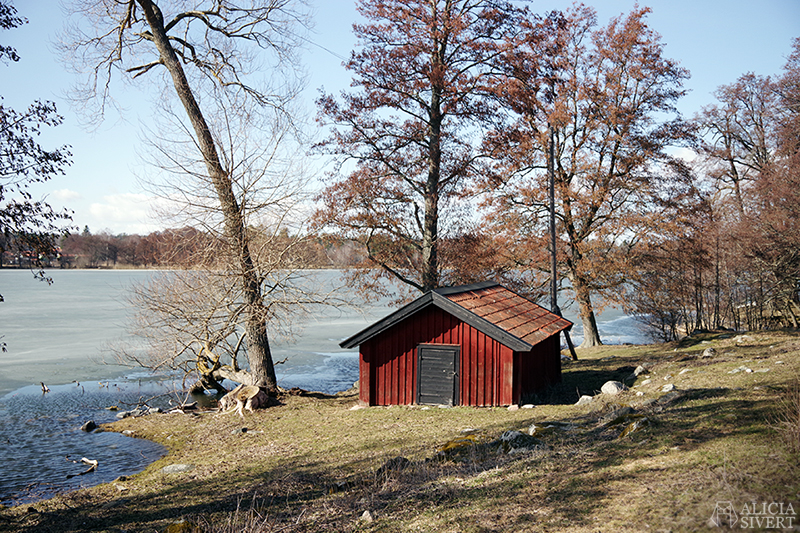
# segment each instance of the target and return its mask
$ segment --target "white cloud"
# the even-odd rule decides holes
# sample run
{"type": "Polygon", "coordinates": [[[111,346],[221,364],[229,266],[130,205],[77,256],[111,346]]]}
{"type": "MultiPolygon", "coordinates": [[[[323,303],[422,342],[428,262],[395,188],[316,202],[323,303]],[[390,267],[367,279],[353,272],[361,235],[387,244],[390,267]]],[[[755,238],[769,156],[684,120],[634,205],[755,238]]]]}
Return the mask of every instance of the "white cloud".
{"type": "Polygon", "coordinates": [[[161,229],[151,216],[151,207],[154,199],[144,194],[130,193],[103,196],[103,203],[92,203],[88,209],[93,222],[88,224],[93,231],[101,231],[107,229],[112,233],[145,234],[161,229]]]}
{"type": "Polygon", "coordinates": [[[68,189],[59,189],[51,192],[49,195],[58,200],[66,202],[82,198],[82,196],[79,192],[68,189]]]}

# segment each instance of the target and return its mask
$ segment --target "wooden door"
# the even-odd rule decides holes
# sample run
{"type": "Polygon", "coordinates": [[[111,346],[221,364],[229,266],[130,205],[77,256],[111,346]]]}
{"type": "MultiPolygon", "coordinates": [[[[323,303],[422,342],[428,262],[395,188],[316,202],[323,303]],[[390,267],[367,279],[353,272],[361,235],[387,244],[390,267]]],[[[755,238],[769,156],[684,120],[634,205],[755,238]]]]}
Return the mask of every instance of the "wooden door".
{"type": "Polygon", "coordinates": [[[458,381],[460,347],[456,345],[428,344],[420,344],[417,348],[417,380],[416,403],[432,405],[458,405],[458,381]]]}

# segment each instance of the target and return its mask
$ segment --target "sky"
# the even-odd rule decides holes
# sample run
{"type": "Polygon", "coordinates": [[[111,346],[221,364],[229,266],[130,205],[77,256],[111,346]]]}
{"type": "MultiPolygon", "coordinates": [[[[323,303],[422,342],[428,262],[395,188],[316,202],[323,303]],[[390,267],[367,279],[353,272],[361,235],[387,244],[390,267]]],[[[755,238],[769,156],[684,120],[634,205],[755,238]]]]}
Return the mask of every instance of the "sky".
{"type": "MultiPolygon", "coordinates": [[[[143,234],[163,228],[150,212],[151,200],[139,184],[139,178],[153,172],[142,160],[144,129],[150,122],[155,104],[132,85],[115,95],[125,105],[121,115],[111,114],[94,132],[84,128],[64,95],[78,80],[57,58],[52,45],[63,25],[64,17],[57,0],[11,0],[19,15],[29,20],[28,24],[12,30],[0,30],[0,43],[16,47],[21,59],[18,63],[0,64],[0,91],[5,105],[21,111],[36,99],[54,100],[65,120],[63,125],[42,132],[41,143],[47,148],[70,144],[74,163],[61,175],[32,190],[37,197],[43,197],[55,208],[67,207],[73,211],[73,225],[80,229],[87,225],[92,233],[143,234]]],[[[677,104],[683,116],[689,118],[706,105],[713,103],[713,93],[718,86],[734,82],[740,75],[750,72],[766,76],[780,73],[791,50],[793,38],[800,37],[800,0],[639,0],[638,5],[653,9],[647,20],[650,26],[662,36],[666,57],[676,60],[692,74],[685,87],[690,93],[677,104]]],[[[314,101],[322,87],[330,94],[349,88],[350,76],[341,64],[356,44],[351,25],[359,19],[353,0],[310,0],[315,10],[315,24],[304,59],[308,74],[308,87],[302,97],[309,114],[314,115],[314,101]]],[[[597,10],[601,24],[634,8],[635,0],[597,0],[585,2],[597,10]]],[[[543,13],[555,9],[567,9],[573,2],[554,0],[533,0],[528,4],[534,12],[543,13]]]]}

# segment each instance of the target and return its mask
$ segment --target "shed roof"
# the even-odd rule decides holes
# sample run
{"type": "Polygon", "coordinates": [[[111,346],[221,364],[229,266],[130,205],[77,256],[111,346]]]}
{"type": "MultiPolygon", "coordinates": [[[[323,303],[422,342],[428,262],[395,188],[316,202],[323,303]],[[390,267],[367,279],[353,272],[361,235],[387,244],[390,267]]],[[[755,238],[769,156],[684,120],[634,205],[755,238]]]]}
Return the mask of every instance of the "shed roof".
{"type": "Polygon", "coordinates": [[[353,348],[395,325],[411,315],[431,305],[440,308],[515,351],[530,351],[535,344],[571,326],[571,322],[551,312],[495,282],[483,282],[470,285],[435,289],[424,294],[424,295],[344,341],[339,345],[344,348],[353,348]]]}

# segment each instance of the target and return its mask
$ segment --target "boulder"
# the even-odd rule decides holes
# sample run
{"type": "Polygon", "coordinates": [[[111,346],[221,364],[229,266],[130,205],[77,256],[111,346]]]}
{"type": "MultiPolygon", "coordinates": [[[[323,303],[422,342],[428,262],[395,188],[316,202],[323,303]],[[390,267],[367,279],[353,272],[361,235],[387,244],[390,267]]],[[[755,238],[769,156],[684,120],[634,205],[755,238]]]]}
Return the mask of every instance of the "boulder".
{"type": "Polygon", "coordinates": [[[506,453],[510,454],[536,450],[543,450],[548,447],[540,440],[536,438],[519,431],[514,430],[510,430],[503,433],[499,439],[493,443],[498,445],[499,449],[506,453]]]}
{"type": "Polygon", "coordinates": [[[90,432],[94,431],[98,427],[94,421],[93,420],[89,420],[82,425],[80,429],[85,432],[90,432]]]}
{"type": "Polygon", "coordinates": [[[755,338],[749,335],[739,335],[733,339],[736,344],[739,345],[751,345],[755,343],[755,338]]]}
{"type": "Polygon", "coordinates": [[[588,395],[582,395],[576,403],[575,405],[577,406],[581,406],[590,404],[593,400],[593,397],[588,395]]]}
{"type": "Polygon", "coordinates": [[[622,383],[618,381],[607,381],[601,388],[601,393],[609,395],[615,395],[619,394],[628,388],[622,383]]]}

